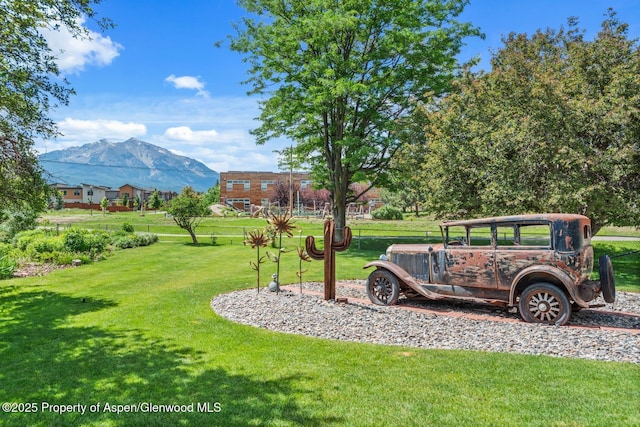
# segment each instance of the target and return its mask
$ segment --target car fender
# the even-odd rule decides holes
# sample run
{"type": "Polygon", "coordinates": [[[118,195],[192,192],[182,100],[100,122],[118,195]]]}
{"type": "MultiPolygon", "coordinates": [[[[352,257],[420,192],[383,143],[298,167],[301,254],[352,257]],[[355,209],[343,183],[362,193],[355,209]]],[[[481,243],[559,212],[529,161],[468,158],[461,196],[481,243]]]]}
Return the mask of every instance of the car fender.
{"type": "Polygon", "coordinates": [[[381,260],[378,260],[367,263],[363,268],[364,269],[375,267],[385,269],[393,273],[396,277],[409,286],[414,285],[418,285],[417,281],[407,272],[402,268],[396,264],[388,261],[381,260]]]}
{"type": "Polygon", "coordinates": [[[540,266],[534,266],[524,269],[516,275],[512,282],[510,290],[509,305],[514,306],[516,303],[516,298],[523,289],[519,288],[520,283],[528,276],[534,275],[539,276],[546,276],[554,279],[560,282],[567,291],[574,302],[581,307],[588,308],[588,304],[581,298],[577,287],[569,276],[565,272],[547,265],[542,265],[540,266]]]}
{"type": "Polygon", "coordinates": [[[384,269],[395,275],[399,280],[401,282],[415,291],[424,296],[431,299],[436,300],[445,298],[445,296],[428,290],[421,286],[419,282],[405,270],[396,264],[388,261],[380,260],[376,260],[364,265],[363,270],[371,267],[375,267],[379,269],[384,269]]]}

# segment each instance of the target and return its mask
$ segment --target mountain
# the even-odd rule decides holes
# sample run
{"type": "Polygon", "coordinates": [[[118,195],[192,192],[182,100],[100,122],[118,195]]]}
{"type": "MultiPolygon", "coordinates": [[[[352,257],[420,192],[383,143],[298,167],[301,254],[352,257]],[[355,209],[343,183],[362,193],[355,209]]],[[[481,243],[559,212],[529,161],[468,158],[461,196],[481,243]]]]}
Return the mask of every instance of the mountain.
{"type": "Polygon", "coordinates": [[[186,186],[191,186],[197,191],[205,191],[219,182],[219,173],[210,169],[202,163],[187,157],[176,155],[165,149],[132,137],[124,142],[113,142],[102,140],[80,146],[50,152],[39,156],[39,160],[44,170],[47,181],[75,185],[83,183],[117,188],[125,184],[129,184],[146,189],[155,188],[162,191],[169,190],[179,192],[186,186]]]}

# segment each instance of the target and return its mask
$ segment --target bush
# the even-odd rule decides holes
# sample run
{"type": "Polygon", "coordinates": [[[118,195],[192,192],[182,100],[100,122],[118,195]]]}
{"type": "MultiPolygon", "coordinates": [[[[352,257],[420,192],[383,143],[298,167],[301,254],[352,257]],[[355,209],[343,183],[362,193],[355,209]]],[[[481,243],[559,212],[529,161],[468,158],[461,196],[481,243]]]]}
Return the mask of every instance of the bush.
{"type": "Polygon", "coordinates": [[[137,233],[134,238],[135,244],[137,246],[148,246],[158,241],[158,237],[156,234],[143,232],[144,233],[137,233]]]}
{"type": "Polygon", "coordinates": [[[6,279],[12,277],[17,265],[16,262],[8,258],[8,256],[0,256],[0,279],[6,279]]]}
{"type": "Polygon", "coordinates": [[[122,249],[132,248],[140,246],[147,246],[152,244],[158,241],[158,237],[156,234],[143,232],[141,233],[137,233],[133,235],[118,236],[114,239],[113,244],[116,247],[122,249]]]}
{"type": "Polygon", "coordinates": [[[53,236],[48,232],[42,229],[26,231],[20,233],[14,237],[13,244],[0,244],[0,257],[10,255],[14,258],[31,260],[38,262],[50,262],[61,265],[71,264],[74,259],[80,259],[84,263],[105,259],[109,254],[112,244],[114,248],[124,249],[150,245],[158,241],[158,235],[151,233],[127,233],[123,229],[128,227],[124,227],[113,233],[75,228],[71,228],[61,236],[53,236]]]}
{"type": "Polygon", "coordinates": [[[16,235],[22,231],[33,229],[36,227],[37,223],[38,213],[29,209],[22,209],[18,211],[4,211],[0,212],[0,241],[5,241],[7,242],[13,239],[16,235]]]}
{"type": "Polygon", "coordinates": [[[91,263],[91,256],[84,254],[76,254],[68,252],[56,252],[52,254],[50,261],[57,265],[71,265],[73,260],[79,259],[82,264],[86,264],[91,263]]]}
{"type": "Polygon", "coordinates": [[[80,253],[85,252],[89,249],[85,237],[88,231],[76,228],[72,228],[64,234],[63,239],[64,248],[70,252],[76,252],[80,253]]]}
{"type": "Polygon", "coordinates": [[[33,240],[23,252],[25,256],[33,260],[45,262],[49,261],[53,258],[53,253],[64,250],[62,242],[59,238],[53,237],[44,236],[33,240]]]}
{"type": "Polygon", "coordinates": [[[26,251],[29,246],[35,241],[44,237],[45,237],[45,231],[41,229],[31,230],[21,232],[17,234],[13,237],[13,243],[16,248],[22,251],[26,251]]]}
{"type": "Polygon", "coordinates": [[[379,208],[372,212],[372,218],[380,220],[402,220],[403,218],[402,211],[396,208],[389,206],[384,206],[379,208]]]}
{"type": "Polygon", "coordinates": [[[134,226],[130,223],[126,222],[122,224],[122,231],[124,231],[126,233],[133,233],[134,231],[134,226]]]}
{"type": "Polygon", "coordinates": [[[36,253],[53,252],[53,251],[62,250],[62,243],[59,238],[52,237],[48,237],[44,236],[38,239],[34,239],[27,248],[27,253],[32,251],[36,253]]]}
{"type": "Polygon", "coordinates": [[[101,231],[91,232],[87,230],[72,228],[63,236],[64,249],[70,252],[81,253],[89,253],[93,255],[99,254],[107,248],[110,239],[109,234],[101,231]]]}
{"type": "Polygon", "coordinates": [[[136,246],[135,243],[134,238],[130,236],[119,236],[113,241],[113,245],[119,249],[123,249],[132,248],[136,246]]]}
{"type": "Polygon", "coordinates": [[[13,250],[13,245],[12,245],[8,243],[4,243],[0,242],[0,257],[6,256],[10,254],[13,250]]]}
{"type": "Polygon", "coordinates": [[[100,231],[88,233],[85,237],[85,240],[88,252],[94,255],[101,253],[105,251],[110,241],[110,237],[107,233],[100,231]]]}

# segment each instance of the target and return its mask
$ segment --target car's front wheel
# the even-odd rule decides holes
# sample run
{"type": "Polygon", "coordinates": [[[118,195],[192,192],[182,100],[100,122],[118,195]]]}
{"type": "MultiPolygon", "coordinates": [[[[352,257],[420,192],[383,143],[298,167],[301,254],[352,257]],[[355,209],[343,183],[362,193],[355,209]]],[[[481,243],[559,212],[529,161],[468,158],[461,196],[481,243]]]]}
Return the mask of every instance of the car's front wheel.
{"type": "Polygon", "coordinates": [[[398,280],[393,274],[386,270],[381,269],[377,269],[369,275],[366,288],[369,299],[374,303],[380,305],[391,305],[396,304],[399,297],[400,291],[398,280]]]}
{"type": "Polygon", "coordinates": [[[526,288],[520,297],[519,306],[520,315],[524,321],[532,323],[540,323],[560,325],[564,325],[568,322],[572,312],[571,305],[567,296],[561,289],[554,285],[547,283],[537,283],[526,288]]]}

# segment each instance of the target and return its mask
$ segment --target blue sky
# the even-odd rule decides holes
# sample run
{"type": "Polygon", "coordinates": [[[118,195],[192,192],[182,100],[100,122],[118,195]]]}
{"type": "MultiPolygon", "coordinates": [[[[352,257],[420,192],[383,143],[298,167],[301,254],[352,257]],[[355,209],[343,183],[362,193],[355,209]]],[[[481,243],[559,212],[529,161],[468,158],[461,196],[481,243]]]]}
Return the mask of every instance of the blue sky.
{"type": "MultiPolygon", "coordinates": [[[[106,139],[118,142],[135,137],[200,161],[216,171],[245,170],[277,171],[277,151],[290,144],[282,139],[258,146],[248,131],[257,125],[255,119],[258,115],[257,99],[246,95],[249,87],[240,83],[248,76],[241,56],[225,47],[217,48],[213,44],[234,33],[232,23],[240,21],[244,11],[232,0],[104,0],[96,9],[100,15],[112,19],[118,27],[108,31],[94,33],[91,41],[78,41],[63,33],[46,34],[50,44],[56,51],[63,50],[59,57],[59,65],[76,92],[69,105],[56,109],[52,115],[64,135],[54,141],[38,142],[35,148],[41,153],[106,139]]],[[[490,52],[501,48],[501,37],[511,32],[532,34],[537,29],[566,27],[567,17],[576,15],[589,40],[593,38],[599,29],[607,8],[613,7],[621,21],[629,24],[629,38],[640,38],[640,0],[471,0],[461,19],[472,22],[486,34],[485,40],[469,39],[460,59],[480,56],[484,69],[488,67],[490,52]]],[[[88,29],[95,31],[95,23],[85,22],[88,29]]]]}

